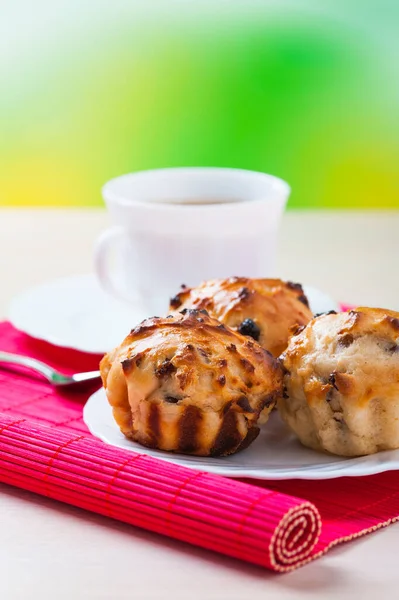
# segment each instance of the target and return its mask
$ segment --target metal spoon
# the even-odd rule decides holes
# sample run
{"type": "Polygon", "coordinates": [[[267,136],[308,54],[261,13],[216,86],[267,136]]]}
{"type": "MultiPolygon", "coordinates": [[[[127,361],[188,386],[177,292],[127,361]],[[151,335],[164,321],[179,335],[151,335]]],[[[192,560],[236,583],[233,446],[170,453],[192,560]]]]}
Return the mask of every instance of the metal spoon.
{"type": "Polygon", "coordinates": [[[93,371],[74,374],[69,376],[59,372],[48,365],[38,360],[32,358],[6,352],[0,352],[0,363],[4,363],[18,365],[28,368],[44,376],[48,382],[57,387],[72,387],[84,384],[100,378],[100,371],[93,371]]]}

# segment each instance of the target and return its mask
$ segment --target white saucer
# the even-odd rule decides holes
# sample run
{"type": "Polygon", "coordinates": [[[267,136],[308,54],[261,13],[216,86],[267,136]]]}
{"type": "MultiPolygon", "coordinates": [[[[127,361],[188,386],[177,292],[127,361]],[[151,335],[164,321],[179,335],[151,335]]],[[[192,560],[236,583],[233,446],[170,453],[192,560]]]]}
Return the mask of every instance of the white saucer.
{"type": "Polygon", "coordinates": [[[388,451],[364,457],[348,459],[316,452],[302,446],[294,435],[286,427],[277,412],[272,413],[269,421],[262,429],[260,434],[250,447],[232,456],[220,458],[197,457],[163,452],[146,448],[125,438],[120,432],[113,418],[110,406],[106,398],[105,391],[101,389],[90,397],[84,408],[84,421],[92,434],[112,446],[156,457],[163,460],[192,468],[230,477],[240,477],[275,480],[298,478],[303,479],[328,479],[346,476],[365,476],[399,468],[399,450],[388,451]]]}
{"type": "MultiPolygon", "coordinates": [[[[119,344],[133,327],[144,318],[150,316],[137,307],[129,306],[114,299],[104,292],[93,275],[82,275],[54,280],[28,290],[15,298],[9,307],[8,318],[17,329],[35,338],[46,341],[58,346],[72,348],[85,352],[102,354],[119,344]]],[[[329,296],[314,288],[303,286],[314,313],[338,310],[337,305],[329,296]]],[[[166,298],[164,307],[168,308],[168,299],[166,298]]]]}
{"type": "Polygon", "coordinates": [[[133,327],[148,315],[144,314],[138,309],[114,299],[102,290],[94,275],[82,275],[55,280],[30,289],[13,299],[9,307],[8,318],[17,329],[35,338],[40,339],[55,345],[91,353],[102,354],[119,344],[133,327]]]}

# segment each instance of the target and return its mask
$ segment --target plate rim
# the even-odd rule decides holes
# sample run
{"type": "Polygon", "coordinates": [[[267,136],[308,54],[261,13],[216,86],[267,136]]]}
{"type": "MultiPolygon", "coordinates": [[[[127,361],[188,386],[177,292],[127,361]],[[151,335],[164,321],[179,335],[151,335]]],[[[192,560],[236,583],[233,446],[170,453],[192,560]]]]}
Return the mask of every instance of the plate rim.
{"type": "Polygon", "coordinates": [[[31,294],[36,293],[40,290],[67,282],[83,279],[87,279],[90,274],[79,274],[69,276],[57,277],[29,287],[16,295],[11,299],[6,312],[6,316],[10,323],[19,331],[37,340],[46,342],[52,345],[62,348],[76,350],[95,355],[103,353],[97,351],[82,349],[78,346],[69,343],[61,342],[59,338],[51,334],[38,334],[34,327],[35,326],[23,324],[21,327],[21,318],[18,312],[20,303],[24,302],[31,294]]]}
{"type": "MultiPolygon", "coordinates": [[[[82,281],[84,286],[90,284],[94,286],[97,285],[105,297],[109,297],[109,303],[115,303],[119,302],[101,289],[94,273],[78,274],[54,278],[29,287],[13,297],[8,306],[6,312],[6,319],[20,332],[27,335],[33,339],[47,343],[57,347],[75,351],[96,356],[103,356],[110,348],[105,349],[95,345],[91,346],[83,341],[78,341],[72,342],[62,338],[59,334],[48,333],[44,332],[40,333],[33,320],[28,324],[25,318],[20,316],[23,311],[26,315],[27,309],[27,303],[21,311],[20,306],[28,302],[30,297],[34,294],[45,292],[47,288],[54,288],[61,285],[78,285],[82,281]]],[[[126,311],[129,307],[126,304],[126,311]]]]}
{"type": "MultiPolygon", "coordinates": [[[[277,481],[296,479],[317,481],[347,477],[361,477],[399,469],[399,449],[397,450],[398,458],[385,461],[376,461],[367,466],[365,462],[369,456],[349,458],[336,463],[325,463],[325,469],[321,464],[319,470],[303,468],[290,468],[267,472],[267,468],[263,469],[244,469],[240,467],[231,467],[224,469],[218,465],[209,470],[202,465],[197,467],[195,463],[189,465],[175,460],[176,455],[172,453],[168,457],[166,452],[148,449],[133,442],[131,448],[113,443],[93,425],[90,415],[91,408],[100,396],[107,403],[105,389],[101,388],[89,396],[83,408],[83,421],[93,436],[110,446],[123,450],[135,452],[184,467],[193,469],[231,478],[240,478],[277,481]]],[[[371,457],[383,456],[382,452],[370,455],[371,457]]]]}

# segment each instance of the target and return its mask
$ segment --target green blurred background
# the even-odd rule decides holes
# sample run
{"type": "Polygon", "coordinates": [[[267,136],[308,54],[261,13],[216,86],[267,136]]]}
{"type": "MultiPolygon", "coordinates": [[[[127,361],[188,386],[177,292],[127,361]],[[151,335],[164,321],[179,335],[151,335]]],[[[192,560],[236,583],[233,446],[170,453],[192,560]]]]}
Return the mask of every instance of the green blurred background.
{"type": "Polygon", "coordinates": [[[8,206],[101,206],[100,189],[105,180],[126,172],[159,167],[194,165],[239,167],[269,172],[286,179],[292,185],[291,208],[399,208],[399,5],[398,1],[345,0],[293,1],[276,0],[148,1],[90,0],[0,0],[0,92],[0,204],[8,206]]]}

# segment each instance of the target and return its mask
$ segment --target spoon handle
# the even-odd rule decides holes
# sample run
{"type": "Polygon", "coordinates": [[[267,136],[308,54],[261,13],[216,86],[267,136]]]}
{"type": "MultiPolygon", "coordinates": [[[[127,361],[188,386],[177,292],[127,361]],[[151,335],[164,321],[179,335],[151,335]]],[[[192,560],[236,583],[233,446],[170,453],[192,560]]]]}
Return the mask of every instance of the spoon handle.
{"type": "Polygon", "coordinates": [[[14,364],[28,368],[44,376],[50,383],[54,384],[67,383],[71,379],[63,375],[53,369],[48,365],[38,360],[28,357],[1,351],[0,352],[0,363],[14,364]]]}

